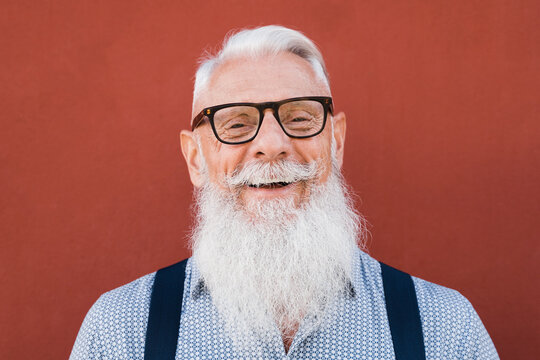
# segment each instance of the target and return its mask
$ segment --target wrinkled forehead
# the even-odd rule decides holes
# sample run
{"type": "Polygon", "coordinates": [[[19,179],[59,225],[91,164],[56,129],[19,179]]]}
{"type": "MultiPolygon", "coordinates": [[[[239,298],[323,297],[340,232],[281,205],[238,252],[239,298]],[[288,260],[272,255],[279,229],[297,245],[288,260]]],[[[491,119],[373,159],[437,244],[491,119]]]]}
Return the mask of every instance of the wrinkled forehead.
{"type": "Polygon", "coordinates": [[[256,102],[277,101],[293,97],[310,96],[331,96],[327,85],[317,75],[308,61],[292,53],[281,53],[272,56],[246,57],[231,59],[221,64],[217,65],[208,82],[194,100],[192,118],[196,116],[203,108],[211,106],[235,102],[256,102]]]}

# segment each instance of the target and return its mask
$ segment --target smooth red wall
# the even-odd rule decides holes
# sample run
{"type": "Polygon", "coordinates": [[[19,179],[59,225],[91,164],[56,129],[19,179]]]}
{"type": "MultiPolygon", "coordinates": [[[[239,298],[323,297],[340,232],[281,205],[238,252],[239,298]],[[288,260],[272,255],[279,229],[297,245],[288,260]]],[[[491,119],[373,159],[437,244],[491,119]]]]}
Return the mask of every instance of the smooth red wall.
{"type": "Polygon", "coordinates": [[[67,359],[85,313],[100,294],[189,255],[187,240],[190,224],[191,185],[179,148],[178,134],[190,121],[192,83],[197,59],[204,49],[214,49],[230,29],[276,23],[299,29],[317,42],[326,57],[337,109],[349,115],[344,174],[361,199],[359,207],[371,224],[370,254],[427,280],[460,290],[475,305],[503,359],[538,359],[538,286],[540,191],[540,2],[532,0],[484,1],[256,1],[3,1],[0,14],[1,78],[1,246],[0,359],[67,359]]]}

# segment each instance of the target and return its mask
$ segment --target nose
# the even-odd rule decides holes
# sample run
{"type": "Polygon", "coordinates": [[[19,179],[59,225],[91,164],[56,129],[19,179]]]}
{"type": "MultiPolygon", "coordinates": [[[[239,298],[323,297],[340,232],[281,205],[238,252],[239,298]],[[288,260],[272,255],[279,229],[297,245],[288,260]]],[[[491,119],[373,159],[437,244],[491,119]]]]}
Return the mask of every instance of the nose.
{"type": "Polygon", "coordinates": [[[290,155],[291,151],[291,139],[285,134],[273,113],[271,109],[265,109],[264,116],[261,126],[257,135],[251,144],[251,147],[255,157],[260,160],[271,161],[282,159],[290,155]]]}

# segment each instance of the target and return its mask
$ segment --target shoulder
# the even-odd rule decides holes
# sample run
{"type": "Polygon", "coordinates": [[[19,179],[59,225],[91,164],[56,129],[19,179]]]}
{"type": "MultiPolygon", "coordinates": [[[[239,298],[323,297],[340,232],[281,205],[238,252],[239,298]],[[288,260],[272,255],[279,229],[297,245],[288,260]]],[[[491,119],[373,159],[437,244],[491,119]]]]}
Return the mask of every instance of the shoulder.
{"type": "MultiPolygon", "coordinates": [[[[112,312],[117,315],[136,308],[145,308],[148,310],[153,287],[157,271],[145,275],[131,282],[102,294],[100,298],[96,302],[93,307],[98,312],[112,312]]],[[[173,267],[172,265],[167,268],[173,267]]],[[[189,259],[185,259],[189,262],[189,259]]]]}
{"type": "Polygon", "coordinates": [[[457,291],[413,276],[425,339],[427,344],[433,344],[431,351],[445,349],[453,354],[458,351],[460,356],[471,356],[472,358],[496,358],[496,353],[490,338],[480,318],[469,300],[457,291]],[[491,355],[484,357],[485,354],[491,355]]]}
{"type": "MultiPolygon", "coordinates": [[[[461,358],[484,359],[498,359],[496,350],[480,318],[468,299],[456,290],[427,281],[418,277],[412,276],[418,303],[426,349],[427,358],[461,358]]],[[[382,284],[381,267],[379,262],[367,254],[361,252],[360,258],[361,262],[360,268],[362,272],[373,284],[372,289],[378,292],[380,296],[384,298],[382,284]]]]}
{"type": "Polygon", "coordinates": [[[156,272],[152,272],[124,285],[102,294],[89,310],[79,331],[70,359],[92,359],[104,356],[119,359],[131,359],[138,358],[144,351],[144,342],[151,296],[156,272]]]}
{"type": "MultiPolygon", "coordinates": [[[[457,291],[422,279],[411,275],[413,281],[420,308],[424,308],[429,311],[436,311],[447,313],[452,313],[456,311],[461,312],[468,312],[472,307],[466,298],[457,291]]],[[[356,266],[356,272],[360,272],[363,278],[371,279],[378,291],[383,292],[382,282],[381,267],[380,263],[375,259],[365,252],[359,251],[360,259],[356,266]]]]}
{"type": "Polygon", "coordinates": [[[149,305],[149,301],[155,273],[150,273],[136,280],[101,295],[88,312],[78,334],[69,360],[111,358],[122,359],[137,358],[142,354],[144,337],[149,305]],[[126,334],[133,334],[139,343],[133,342],[126,342],[126,334]]]}
{"type": "Polygon", "coordinates": [[[123,308],[135,305],[141,302],[141,299],[149,298],[155,277],[156,272],[152,272],[141,277],[131,282],[102,294],[94,305],[95,309],[103,311],[118,308],[123,308]]]}
{"type": "Polygon", "coordinates": [[[498,355],[494,345],[482,321],[469,300],[458,291],[417,278],[413,277],[417,296],[426,346],[426,354],[431,357],[450,356],[455,356],[459,358],[486,359],[498,359],[498,355]]]}
{"type": "Polygon", "coordinates": [[[443,326],[452,327],[455,331],[467,326],[475,319],[471,314],[476,314],[470,302],[459,292],[453,289],[430,282],[414,276],[412,276],[415,287],[419,309],[422,317],[424,328],[433,329],[443,326]]]}
{"type": "Polygon", "coordinates": [[[419,304],[420,305],[427,308],[436,308],[447,312],[460,311],[469,311],[471,307],[470,303],[461,293],[456,290],[412,276],[419,304]]]}
{"type": "Polygon", "coordinates": [[[121,329],[127,326],[132,326],[132,322],[145,321],[149,306],[152,288],[156,272],[145,275],[129,283],[102,294],[90,309],[85,319],[85,323],[92,324],[92,328],[96,329],[101,334],[111,335],[115,333],[115,330],[121,329]]]}

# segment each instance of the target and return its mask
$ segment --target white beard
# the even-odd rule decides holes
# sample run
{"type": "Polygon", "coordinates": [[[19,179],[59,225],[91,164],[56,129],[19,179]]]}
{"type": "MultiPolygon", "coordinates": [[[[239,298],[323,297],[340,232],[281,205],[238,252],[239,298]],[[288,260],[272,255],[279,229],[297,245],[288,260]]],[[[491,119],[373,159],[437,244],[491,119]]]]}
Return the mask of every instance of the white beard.
{"type": "MultiPolygon", "coordinates": [[[[274,180],[283,177],[290,179],[291,171],[297,173],[297,178],[311,178],[306,181],[309,198],[295,207],[293,199],[268,200],[255,204],[242,204],[239,199],[239,192],[222,190],[208,181],[196,194],[197,219],[192,238],[193,257],[216,307],[236,344],[245,342],[247,332],[254,334],[259,338],[276,334],[276,325],[283,335],[293,332],[307,315],[311,319],[310,326],[317,327],[323,322],[331,304],[348,286],[351,277],[353,257],[363,233],[363,220],[355,211],[335,161],[333,169],[325,184],[318,185],[318,172],[309,172],[307,166],[289,162],[266,164],[246,164],[240,174],[251,179],[270,178],[274,180]]],[[[224,182],[239,184],[236,175],[224,182]]]]}

